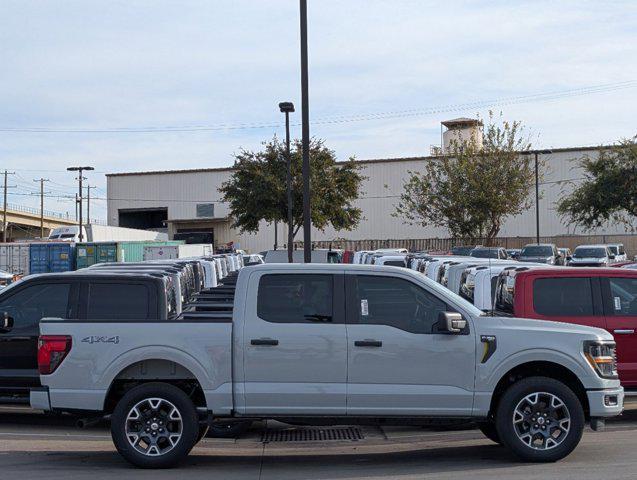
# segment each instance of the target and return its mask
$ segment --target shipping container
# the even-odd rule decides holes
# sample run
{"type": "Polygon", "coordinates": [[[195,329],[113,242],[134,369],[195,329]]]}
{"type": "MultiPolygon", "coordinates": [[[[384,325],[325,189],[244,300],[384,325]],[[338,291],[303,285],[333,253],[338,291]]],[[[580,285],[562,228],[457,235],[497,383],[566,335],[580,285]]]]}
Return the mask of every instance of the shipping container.
{"type": "Polygon", "coordinates": [[[211,244],[181,244],[179,245],[170,245],[164,246],[148,245],[144,247],[144,260],[172,259],[192,257],[199,257],[213,255],[213,249],[211,244]]]}
{"type": "Polygon", "coordinates": [[[75,253],[76,249],[75,244],[64,242],[53,242],[39,243],[30,243],[30,251],[29,274],[61,272],[71,271],[75,269],[75,253]]]}
{"type": "Polygon", "coordinates": [[[121,242],[95,242],[81,243],[77,245],[77,269],[85,268],[97,263],[116,262],[136,262],[144,260],[144,250],[145,246],[181,245],[183,241],[163,241],[159,242],[149,241],[125,241],[121,242]]]}
{"type": "Polygon", "coordinates": [[[2,270],[15,275],[29,275],[30,244],[26,243],[0,243],[0,270],[2,270]]]}

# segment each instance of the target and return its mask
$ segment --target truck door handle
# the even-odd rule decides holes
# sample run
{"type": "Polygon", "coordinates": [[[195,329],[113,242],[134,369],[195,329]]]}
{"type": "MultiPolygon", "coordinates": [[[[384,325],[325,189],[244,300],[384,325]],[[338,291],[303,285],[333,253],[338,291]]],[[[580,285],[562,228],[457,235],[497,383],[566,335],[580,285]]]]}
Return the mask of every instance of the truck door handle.
{"type": "Polygon", "coordinates": [[[354,345],[358,347],[381,347],[382,345],[382,341],[374,340],[359,340],[361,341],[356,341],[355,340],[354,345]]]}
{"type": "Polygon", "coordinates": [[[634,334],[636,330],[632,329],[615,329],[617,330],[613,330],[613,333],[618,334],[628,335],[629,334],[634,334]]]}
{"type": "Polygon", "coordinates": [[[252,339],[251,341],[251,345],[270,346],[275,346],[279,344],[279,341],[275,339],[265,338],[262,338],[258,339],[252,339]]]}

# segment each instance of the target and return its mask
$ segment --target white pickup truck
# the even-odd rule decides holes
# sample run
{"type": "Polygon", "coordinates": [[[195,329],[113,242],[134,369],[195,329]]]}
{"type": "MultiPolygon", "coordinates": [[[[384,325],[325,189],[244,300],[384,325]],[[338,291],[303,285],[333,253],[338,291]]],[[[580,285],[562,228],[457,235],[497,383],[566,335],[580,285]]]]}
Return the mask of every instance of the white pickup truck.
{"type": "Polygon", "coordinates": [[[33,408],[110,418],[113,442],[127,461],[142,467],[168,467],[183,459],[212,423],[274,418],[293,424],[419,424],[436,419],[474,419],[487,437],[507,447],[525,461],[555,461],[569,454],[578,444],[587,420],[595,430],[602,426],[604,418],[621,414],[624,394],[617,377],[612,336],[605,331],[583,326],[525,319],[488,317],[468,302],[418,273],[404,268],[333,264],[268,264],[241,269],[236,285],[233,309],[184,315],[175,321],[91,320],[42,319],[40,326],[38,361],[43,387],[30,393],[33,408]]]}

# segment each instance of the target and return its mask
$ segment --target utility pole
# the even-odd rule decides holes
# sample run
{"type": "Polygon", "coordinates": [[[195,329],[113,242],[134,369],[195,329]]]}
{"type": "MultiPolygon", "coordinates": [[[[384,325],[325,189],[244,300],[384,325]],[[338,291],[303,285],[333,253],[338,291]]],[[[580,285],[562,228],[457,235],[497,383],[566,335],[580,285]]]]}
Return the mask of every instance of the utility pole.
{"type": "Polygon", "coordinates": [[[68,167],[67,171],[78,171],[79,191],[79,195],[77,199],[77,203],[79,207],[79,212],[77,216],[79,223],[79,242],[83,242],[83,222],[82,205],[83,189],[82,182],[84,178],[83,175],[83,171],[90,171],[94,170],[94,167],[88,166],[80,166],[76,167],[68,167]]]}
{"type": "Polygon", "coordinates": [[[303,213],[304,245],[304,263],[311,263],[311,215],[310,192],[310,154],[309,105],[308,52],[307,29],[307,0],[300,0],[300,22],[301,66],[302,121],[302,165],[303,187],[303,213]]]}
{"type": "Polygon", "coordinates": [[[40,238],[43,239],[44,237],[44,193],[45,195],[44,188],[44,182],[48,182],[48,179],[41,178],[39,180],[34,178],[33,182],[40,182],[40,238]]]}
{"type": "Polygon", "coordinates": [[[538,156],[539,154],[546,155],[551,154],[553,150],[533,150],[528,153],[534,154],[534,163],[535,185],[535,202],[536,224],[536,243],[540,245],[540,224],[539,201],[539,163],[538,156]]]}
{"type": "Polygon", "coordinates": [[[7,183],[8,175],[12,175],[16,172],[8,172],[6,169],[4,172],[3,196],[3,229],[2,238],[3,242],[7,242],[7,188],[15,188],[15,186],[8,186],[7,183]]]}
{"type": "Polygon", "coordinates": [[[90,186],[90,184],[86,186],[87,190],[87,222],[85,223],[89,224],[91,223],[90,210],[90,203],[91,197],[90,193],[91,189],[94,189],[98,187],[94,186],[90,186]]]}

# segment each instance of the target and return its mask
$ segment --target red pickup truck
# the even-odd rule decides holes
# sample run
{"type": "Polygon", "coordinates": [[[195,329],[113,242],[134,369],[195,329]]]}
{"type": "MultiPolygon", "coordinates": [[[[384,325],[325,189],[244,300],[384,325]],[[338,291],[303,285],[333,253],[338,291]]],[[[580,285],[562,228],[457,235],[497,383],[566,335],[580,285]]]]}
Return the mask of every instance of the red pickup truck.
{"type": "Polygon", "coordinates": [[[505,270],[500,274],[496,285],[495,302],[496,310],[503,314],[517,317],[559,321],[603,328],[613,334],[617,345],[618,371],[622,385],[627,389],[637,389],[637,271],[621,268],[613,268],[525,267],[509,270],[505,270]]]}

